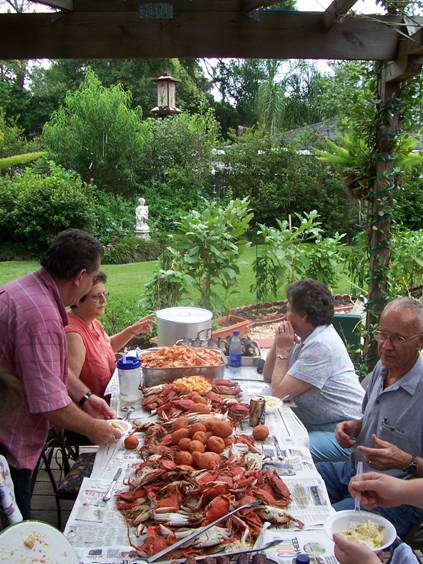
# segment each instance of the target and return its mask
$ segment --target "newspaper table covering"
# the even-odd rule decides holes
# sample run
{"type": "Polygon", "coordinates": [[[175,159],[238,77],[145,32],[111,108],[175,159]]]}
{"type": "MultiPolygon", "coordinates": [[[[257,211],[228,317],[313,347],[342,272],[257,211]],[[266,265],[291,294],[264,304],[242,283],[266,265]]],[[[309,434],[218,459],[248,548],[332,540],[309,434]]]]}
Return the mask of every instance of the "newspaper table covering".
{"type": "MultiPolygon", "coordinates": [[[[333,552],[333,543],[326,537],[322,526],[332,511],[325,486],[313,463],[310,452],[306,446],[308,442],[307,432],[290,408],[284,404],[280,409],[266,416],[266,423],[271,434],[261,447],[269,468],[275,468],[290,489],[293,500],[287,509],[295,517],[304,522],[305,526],[303,530],[271,528],[261,535],[261,540],[281,539],[281,544],[273,548],[269,557],[281,564],[291,563],[296,553],[304,551],[313,556],[312,562],[331,564],[336,562],[333,552]]],[[[123,469],[116,490],[121,489],[140,459],[136,451],[125,449],[121,438],[116,444],[98,450],[91,479],[85,479],[66,526],[65,534],[75,549],[81,564],[135,564],[143,559],[134,555],[128,540],[128,531],[123,517],[117,509],[113,497],[107,502],[102,501],[103,496],[109,488],[118,467],[123,469]]],[[[141,419],[153,421],[153,417],[141,408],[139,401],[129,405],[120,404],[118,380],[115,376],[108,387],[112,397],[112,404],[120,416],[124,416],[129,406],[134,409],[129,416],[130,420],[141,419]]],[[[243,380],[244,399],[259,394],[268,393],[267,384],[252,378],[243,380]]],[[[251,430],[244,423],[243,432],[248,434],[251,430]]],[[[141,432],[137,438],[143,438],[141,432]]],[[[136,544],[142,544],[140,538],[136,544]]]]}

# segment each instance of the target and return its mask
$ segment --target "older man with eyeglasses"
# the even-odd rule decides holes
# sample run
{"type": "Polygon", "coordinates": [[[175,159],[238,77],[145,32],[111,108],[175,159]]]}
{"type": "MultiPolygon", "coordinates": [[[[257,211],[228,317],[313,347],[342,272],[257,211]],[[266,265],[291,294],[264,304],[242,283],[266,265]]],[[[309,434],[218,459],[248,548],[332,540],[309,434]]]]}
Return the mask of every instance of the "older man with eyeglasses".
{"type": "MultiPolygon", "coordinates": [[[[349,462],[327,463],[318,464],[317,468],[324,480],[333,506],[337,511],[354,508],[354,502],[348,491],[349,480],[355,474],[357,461],[362,460],[364,464],[364,471],[379,471],[404,479],[423,476],[423,419],[422,415],[423,395],[423,361],[420,352],[423,342],[423,304],[411,298],[400,298],[393,301],[386,306],[381,316],[378,330],[375,335],[377,341],[380,360],[373,370],[363,403],[363,417],[359,420],[350,420],[339,423],[336,429],[336,437],[341,446],[353,448],[353,453],[349,462]]],[[[411,505],[402,505],[395,508],[376,508],[377,512],[383,515],[393,523],[399,535],[405,534],[417,519],[423,515],[423,511],[411,505]]]]}

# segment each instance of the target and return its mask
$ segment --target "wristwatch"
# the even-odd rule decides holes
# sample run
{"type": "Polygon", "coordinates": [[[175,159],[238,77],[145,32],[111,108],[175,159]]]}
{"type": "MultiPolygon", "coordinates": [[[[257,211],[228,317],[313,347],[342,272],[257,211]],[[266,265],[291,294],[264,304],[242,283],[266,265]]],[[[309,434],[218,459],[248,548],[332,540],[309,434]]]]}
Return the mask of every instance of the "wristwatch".
{"type": "Polygon", "coordinates": [[[89,399],[89,397],[93,395],[94,394],[90,391],[87,391],[78,402],[79,407],[82,407],[85,402],[89,399]]]}
{"type": "Polygon", "coordinates": [[[412,458],[409,465],[405,468],[405,471],[410,474],[415,474],[418,468],[418,460],[416,455],[412,455],[412,458]]]}

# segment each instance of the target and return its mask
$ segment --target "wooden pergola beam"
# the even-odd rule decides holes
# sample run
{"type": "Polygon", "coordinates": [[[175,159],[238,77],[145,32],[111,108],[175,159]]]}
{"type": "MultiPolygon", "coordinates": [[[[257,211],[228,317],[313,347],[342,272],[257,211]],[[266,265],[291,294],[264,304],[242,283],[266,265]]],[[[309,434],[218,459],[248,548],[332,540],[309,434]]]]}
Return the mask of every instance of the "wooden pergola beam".
{"type": "Polygon", "coordinates": [[[266,8],[270,7],[275,4],[276,4],[281,0],[266,0],[262,1],[258,0],[241,0],[241,10],[244,12],[250,12],[254,10],[266,8]]]}
{"type": "Polygon", "coordinates": [[[239,4],[236,11],[212,11],[217,0],[211,0],[209,10],[176,11],[173,20],[148,20],[139,18],[138,13],[130,12],[78,12],[75,7],[73,12],[57,14],[0,14],[0,59],[58,58],[197,57],[289,58],[371,60],[391,60],[397,57],[398,36],[392,25],[400,22],[400,18],[393,16],[377,16],[379,21],[359,16],[347,16],[327,33],[322,27],[321,12],[257,12],[256,21],[241,12],[239,3],[229,0],[225,6],[239,4]]]}
{"type": "Polygon", "coordinates": [[[404,26],[401,26],[402,33],[410,33],[408,38],[403,35],[399,35],[399,48],[396,56],[393,61],[389,62],[384,69],[383,79],[387,82],[400,82],[419,72],[421,67],[423,52],[423,17],[414,17],[410,22],[410,18],[404,18],[404,26]]]}
{"type": "Polygon", "coordinates": [[[33,3],[40,4],[48,6],[52,8],[69,11],[73,11],[73,0],[28,0],[33,3]]]}
{"type": "Polygon", "coordinates": [[[323,14],[323,24],[325,29],[328,30],[330,29],[345,16],[352,7],[358,0],[334,0],[328,7],[323,14]]]}

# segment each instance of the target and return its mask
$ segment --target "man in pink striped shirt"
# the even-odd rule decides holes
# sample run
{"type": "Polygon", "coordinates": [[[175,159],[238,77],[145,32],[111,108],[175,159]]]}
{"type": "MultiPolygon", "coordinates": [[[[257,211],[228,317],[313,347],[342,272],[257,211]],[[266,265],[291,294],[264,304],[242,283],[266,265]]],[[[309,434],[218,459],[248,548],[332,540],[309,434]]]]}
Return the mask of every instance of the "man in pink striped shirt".
{"type": "Polygon", "coordinates": [[[100,267],[101,259],[101,245],[97,240],[85,232],[75,229],[68,229],[58,235],[42,259],[40,270],[13,281],[0,288],[0,365],[15,374],[23,384],[25,403],[11,415],[1,420],[0,429],[0,451],[6,455],[10,467],[18,504],[25,519],[30,517],[31,474],[36,465],[46,439],[51,424],[86,435],[95,444],[102,444],[116,440],[119,434],[103,419],[93,417],[111,418],[113,413],[104,401],[88,394],[76,384],[67,388],[67,348],[64,327],[67,323],[66,306],[74,304],[90,290],[100,267]]]}

